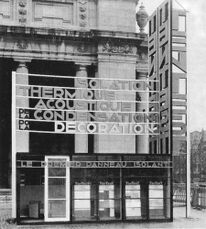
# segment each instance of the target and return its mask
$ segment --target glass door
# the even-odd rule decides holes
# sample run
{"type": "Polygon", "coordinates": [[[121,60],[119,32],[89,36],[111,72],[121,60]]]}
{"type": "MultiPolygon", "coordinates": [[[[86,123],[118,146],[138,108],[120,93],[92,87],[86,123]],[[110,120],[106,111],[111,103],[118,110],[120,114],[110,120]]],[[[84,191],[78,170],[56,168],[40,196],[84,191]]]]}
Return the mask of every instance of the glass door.
{"type": "Polygon", "coordinates": [[[69,188],[70,178],[69,169],[67,165],[69,158],[67,157],[52,156],[52,157],[49,156],[45,158],[46,163],[45,170],[45,221],[69,221],[70,219],[70,211],[69,213],[70,207],[70,192],[69,188]]]}

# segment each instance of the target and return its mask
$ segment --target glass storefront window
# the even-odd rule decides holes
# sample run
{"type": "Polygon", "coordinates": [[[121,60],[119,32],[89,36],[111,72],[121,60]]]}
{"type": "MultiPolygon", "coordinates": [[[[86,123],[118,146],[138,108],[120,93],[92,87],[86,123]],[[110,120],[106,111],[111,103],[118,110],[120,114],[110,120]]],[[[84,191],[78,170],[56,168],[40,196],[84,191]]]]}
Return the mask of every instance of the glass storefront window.
{"type": "Polygon", "coordinates": [[[126,219],[136,219],[141,218],[141,207],[140,190],[140,185],[138,184],[126,184],[125,187],[125,204],[126,210],[125,208],[126,215],[126,219]]]}
{"type": "Polygon", "coordinates": [[[74,189],[73,193],[74,197],[73,202],[74,206],[73,207],[73,217],[75,221],[82,220],[91,220],[91,185],[89,184],[76,184],[73,187],[74,189]]]}
{"type": "Polygon", "coordinates": [[[38,170],[30,168],[32,169],[21,169],[21,171],[19,171],[19,196],[20,200],[19,207],[19,213],[21,220],[29,219],[30,220],[39,220],[44,218],[44,171],[45,170],[41,169],[38,170]]]}
{"type": "Polygon", "coordinates": [[[149,217],[152,218],[163,218],[164,216],[164,198],[163,185],[161,184],[149,184],[149,217]]]}
{"type": "Polygon", "coordinates": [[[115,218],[115,214],[114,195],[114,184],[112,183],[108,183],[108,185],[105,181],[105,184],[100,184],[99,187],[99,218],[102,219],[113,219],[115,218]]]}

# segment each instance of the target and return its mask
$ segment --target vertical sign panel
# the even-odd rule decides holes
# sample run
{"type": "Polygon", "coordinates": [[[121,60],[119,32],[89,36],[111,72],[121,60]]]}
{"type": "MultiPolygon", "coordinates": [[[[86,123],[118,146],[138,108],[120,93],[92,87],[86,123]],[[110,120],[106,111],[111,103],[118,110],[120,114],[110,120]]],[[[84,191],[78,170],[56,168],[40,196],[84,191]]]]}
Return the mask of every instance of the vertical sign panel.
{"type": "Polygon", "coordinates": [[[171,48],[170,11],[171,6],[169,1],[165,1],[164,3],[160,5],[150,18],[149,21],[149,60],[149,78],[157,80],[152,84],[152,90],[158,90],[160,93],[150,93],[150,103],[149,107],[150,111],[155,109],[153,102],[154,100],[159,102],[155,106],[159,113],[160,122],[159,129],[160,136],[150,136],[150,154],[171,154],[171,144],[172,140],[171,133],[171,73],[171,57],[170,59],[171,48]]]}
{"type": "Polygon", "coordinates": [[[187,87],[186,53],[186,12],[178,10],[173,10],[172,36],[172,67],[173,87],[172,94],[173,116],[173,130],[174,152],[173,150],[174,155],[179,154],[180,148],[186,149],[186,141],[187,133],[186,128],[187,122],[186,124],[187,116],[187,91],[186,87],[187,87]]]}
{"type": "Polygon", "coordinates": [[[173,117],[172,115],[173,137],[173,152],[174,170],[173,174],[176,190],[173,191],[180,191],[185,196],[183,204],[186,204],[186,216],[189,217],[190,203],[190,149],[187,150],[187,80],[186,57],[186,14],[185,10],[174,9],[172,13],[172,64],[172,105],[173,117]]]}
{"type": "MultiPolygon", "coordinates": [[[[167,0],[161,4],[151,16],[149,20],[149,40],[148,44],[149,66],[149,78],[157,80],[157,83],[151,84],[153,91],[156,87],[159,91],[159,94],[150,93],[149,102],[149,107],[150,111],[157,109],[159,113],[159,130],[160,136],[150,136],[150,154],[169,154],[173,156],[174,166],[174,182],[179,183],[183,183],[183,187],[186,182],[186,163],[188,168],[189,164],[189,153],[187,157],[187,86],[186,53],[186,10],[172,9],[172,0],[167,0]],[[159,101],[158,105],[153,104],[154,100],[159,101]]],[[[189,169],[187,170],[187,196],[189,196],[189,169]]],[[[186,190],[184,189],[183,195],[186,194],[186,190]]],[[[189,207],[189,200],[187,204],[189,207]]]]}

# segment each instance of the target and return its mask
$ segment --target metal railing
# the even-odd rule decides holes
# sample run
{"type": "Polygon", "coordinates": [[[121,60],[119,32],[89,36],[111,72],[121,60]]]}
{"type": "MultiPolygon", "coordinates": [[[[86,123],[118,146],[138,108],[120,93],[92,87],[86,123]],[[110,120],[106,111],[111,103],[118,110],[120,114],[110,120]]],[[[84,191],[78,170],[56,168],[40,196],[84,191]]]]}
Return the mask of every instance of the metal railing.
{"type": "MultiPolygon", "coordinates": [[[[193,208],[202,209],[206,209],[206,185],[196,184],[191,184],[191,194],[190,201],[191,205],[193,208]]],[[[173,199],[174,207],[178,206],[182,206],[186,205],[186,184],[184,183],[178,183],[180,184],[175,183],[173,186],[173,199]]]]}

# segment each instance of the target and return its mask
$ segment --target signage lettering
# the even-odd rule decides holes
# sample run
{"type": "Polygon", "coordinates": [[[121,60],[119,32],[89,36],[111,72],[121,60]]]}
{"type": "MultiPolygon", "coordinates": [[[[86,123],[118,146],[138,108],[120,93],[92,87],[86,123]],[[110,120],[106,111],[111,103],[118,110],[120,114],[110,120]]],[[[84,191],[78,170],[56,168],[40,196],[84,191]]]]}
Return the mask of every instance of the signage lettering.
{"type": "Polygon", "coordinates": [[[171,168],[172,166],[172,162],[170,161],[72,161],[65,163],[67,162],[57,161],[51,161],[47,163],[44,161],[30,161],[18,160],[17,163],[17,167],[20,168],[27,168],[36,167],[36,168],[48,166],[50,168],[67,168],[65,167],[74,168],[84,168],[88,169],[93,168],[99,169],[100,168],[119,168],[123,169],[130,168],[140,168],[145,169],[149,168],[153,169],[164,168],[171,168]]]}

